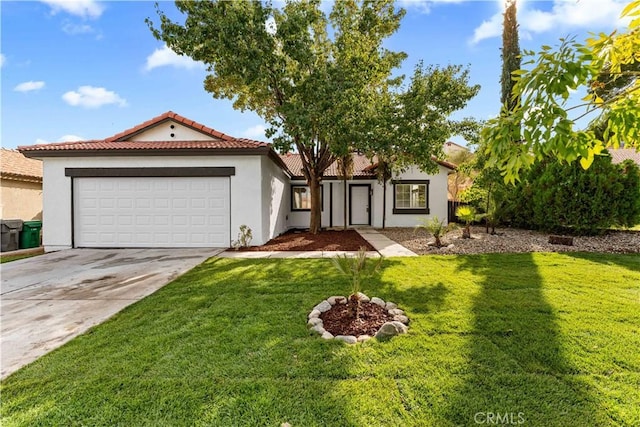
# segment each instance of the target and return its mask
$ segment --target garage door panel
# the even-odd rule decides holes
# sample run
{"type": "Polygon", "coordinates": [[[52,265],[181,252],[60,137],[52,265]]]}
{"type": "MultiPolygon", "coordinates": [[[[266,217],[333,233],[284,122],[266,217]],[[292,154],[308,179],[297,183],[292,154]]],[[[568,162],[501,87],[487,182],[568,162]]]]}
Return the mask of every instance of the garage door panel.
{"type": "Polygon", "coordinates": [[[75,246],[80,247],[227,247],[230,241],[229,178],[215,177],[157,178],[76,178],[74,182],[75,246]]]}

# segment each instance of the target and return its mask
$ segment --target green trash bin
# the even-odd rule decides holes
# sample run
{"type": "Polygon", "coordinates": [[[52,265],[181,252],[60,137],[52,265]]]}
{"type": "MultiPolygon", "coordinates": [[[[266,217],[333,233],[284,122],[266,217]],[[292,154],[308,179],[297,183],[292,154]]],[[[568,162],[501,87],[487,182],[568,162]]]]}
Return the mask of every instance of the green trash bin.
{"type": "Polygon", "coordinates": [[[19,248],[22,249],[40,247],[40,233],[42,226],[42,221],[24,221],[22,230],[20,236],[19,248]]]}

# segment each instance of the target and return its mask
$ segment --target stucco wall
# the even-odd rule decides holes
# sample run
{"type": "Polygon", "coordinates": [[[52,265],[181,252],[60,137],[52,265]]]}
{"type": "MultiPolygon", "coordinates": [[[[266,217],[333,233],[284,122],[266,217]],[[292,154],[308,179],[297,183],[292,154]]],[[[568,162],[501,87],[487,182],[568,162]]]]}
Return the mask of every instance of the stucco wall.
{"type": "Polygon", "coordinates": [[[287,230],[287,217],[289,213],[290,188],[289,181],[289,177],[284,173],[282,169],[266,156],[262,156],[261,160],[262,176],[262,241],[265,242],[287,230]]]}
{"type": "Polygon", "coordinates": [[[41,220],[43,207],[42,194],[42,184],[39,183],[0,179],[0,219],[20,219],[24,221],[31,220],[41,220]]]}
{"type": "Polygon", "coordinates": [[[245,224],[252,228],[254,238],[252,243],[258,245],[266,242],[265,237],[268,233],[263,232],[262,208],[261,165],[261,156],[195,156],[191,157],[183,156],[170,157],[166,156],[149,157],[132,156],[131,157],[44,158],[44,180],[43,243],[47,251],[59,250],[70,248],[72,243],[71,216],[71,178],[65,176],[65,167],[138,167],[227,167],[232,166],[236,168],[236,175],[230,178],[231,210],[231,239],[236,240],[240,225],[245,224]]]}
{"type": "Polygon", "coordinates": [[[168,121],[164,123],[156,125],[150,129],[140,133],[128,139],[132,141],[191,141],[215,140],[210,136],[206,135],[176,122],[172,121],[168,121]],[[172,138],[171,134],[175,135],[172,138]],[[173,125],[173,130],[171,127],[173,125]]]}
{"type": "MultiPolygon", "coordinates": [[[[393,214],[393,186],[391,182],[388,183],[386,195],[386,227],[415,227],[418,223],[420,218],[437,216],[442,220],[447,220],[448,199],[447,186],[447,175],[450,170],[439,165],[439,173],[435,175],[428,175],[422,172],[416,167],[411,168],[394,179],[403,180],[429,180],[429,200],[428,205],[431,212],[427,215],[403,214],[393,214]]],[[[382,227],[382,201],[383,189],[381,185],[376,182],[372,186],[373,192],[372,203],[373,207],[372,216],[372,225],[375,227],[382,227]]]]}

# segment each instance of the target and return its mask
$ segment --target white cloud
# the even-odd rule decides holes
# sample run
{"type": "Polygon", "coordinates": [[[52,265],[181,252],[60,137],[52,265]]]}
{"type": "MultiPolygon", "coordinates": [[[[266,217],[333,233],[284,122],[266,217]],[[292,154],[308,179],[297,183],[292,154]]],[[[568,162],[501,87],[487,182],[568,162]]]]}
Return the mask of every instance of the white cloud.
{"type": "Polygon", "coordinates": [[[259,139],[261,140],[266,139],[265,136],[266,127],[263,125],[260,124],[247,128],[242,134],[243,136],[250,139],[259,139]]]}
{"type": "MultiPolygon", "coordinates": [[[[71,134],[67,134],[69,135],[63,135],[62,137],[58,138],[57,142],[71,142],[84,141],[85,139],[83,137],[71,134]]],[[[37,138],[35,142],[37,144],[47,144],[51,143],[51,141],[40,138],[37,138]]]]}
{"type": "Polygon", "coordinates": [[[434,5],[448,3],[448,4],[461,3],[469,0],[399,0],[397,4],[401,7],[410,10],[417,10],[423,13],[429,13],[434,5]]]}
{"type": "Polygon", "coordinates": [[[69,14],[84,18],[96,18],[100,17],[104,10],[104,6],[100,2],[93,0],[40,0],[44,3],[50,6],[53,14],[55,14],[61,11],[65,12],[69,14]]]}
{"type": "Polygon", "coordinates": [[[83,137],[71,134],[66,134],[68,135],[64,135],[58,139],[58,142],[69,142],[84,141],[85,139],[83,137]]]}
{"type": "Polygon", "coordinates": [[[70,105],[74,106],[78,106],[86,108],[98,108],[104,105],[115,104],[121,107],[126,106],[127,104],[126,100],[122,98],[115,92],[104,89],[106,88],[89,86],[80,86],[77,91],[70,91],[63,94],[62,99],[70,105]]]}
{"type": "MultiPolygon", "coordinates": [[[[619,15],[628,0],[582,0],[578,1],[554,0],[550,10],[543,10],[535,8],[535,2],[518,2],[518,22],[520,26],[520,32],[526,34],[541,33],[557,29],[563,30],[582,29],[595,30],[605,27],[617,27],[626,25],[626,22],[620,20],[619,15]]],[[[501,36],[502,32],[503,11],[504,3],[499,0],[500,10],[488,20],[483,21],[481,25],[474,30],[474,34],[470,41],[471,44],[475,44],[485,39],[501,36]]]]}
{"type": "Polygon", "coordinates": [[[482,40],[495,37],[501,35],[502,31],[502,26],[503,18],[502,14],[496,14],[491,17],[490,20],[481,22],[481,25],[474,30],[474,34],[471,40],[471,44],[476,44],[482,40]]]}
{"type": "Polygon", "coordinates": [[[0,54],[0,68],[3,67],[6,62],[6,58],[4,54],[0,54]]]}
{"type": "Polygon", "coordinates": [[[85,24],[76,24],[68,22],[63,25],[62,30],[66,33],[70,35],[87,34],[94,33],[95,31],[93,27],[89,25],[85,24]]]}
{"type": "Polygon", "coordinates": [[[21,92],[25,92],[36,91],[41,89],[45,86],[45,82],[43,81],[27,81],[17,85],[13,90],[16,91],[21,92]]]}
{"type": "Polygon", "coordinates": [[[155,68],[166,66],[170,66],[180,68],[191,69],[205,66],[200,62],[195,61],[189,57],[178,55],[166,45],[159,49],[155,49],[153,53],[146,58],[145,70],[149,71],[155,68]]]}

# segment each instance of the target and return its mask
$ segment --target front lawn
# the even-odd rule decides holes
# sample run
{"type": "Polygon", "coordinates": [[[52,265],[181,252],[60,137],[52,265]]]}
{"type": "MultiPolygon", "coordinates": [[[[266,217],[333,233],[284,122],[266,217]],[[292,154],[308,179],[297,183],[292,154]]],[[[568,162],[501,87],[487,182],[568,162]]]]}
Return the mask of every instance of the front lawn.
{"type": "Polygon", "coordinates": [[[408,334],[384,343],[372,341],[354,346],[321,339],[306,328],[306,315],[313,306],[327,296],[349,292],[346,281],[334,273],[327,259],[210,260],[96,328],[6,379],[2,386],[2,425],[180,426],[203,425],[279,426],[286,421],[294,426],[414,426],[489,425],[488,417],[531,426],[567,426],[640,425],[640,259],[637,255],[539,254],[440,256],[386,260],[380,279],[364,286],[365,293],[398,303],[412,320],[408,334]]]}

